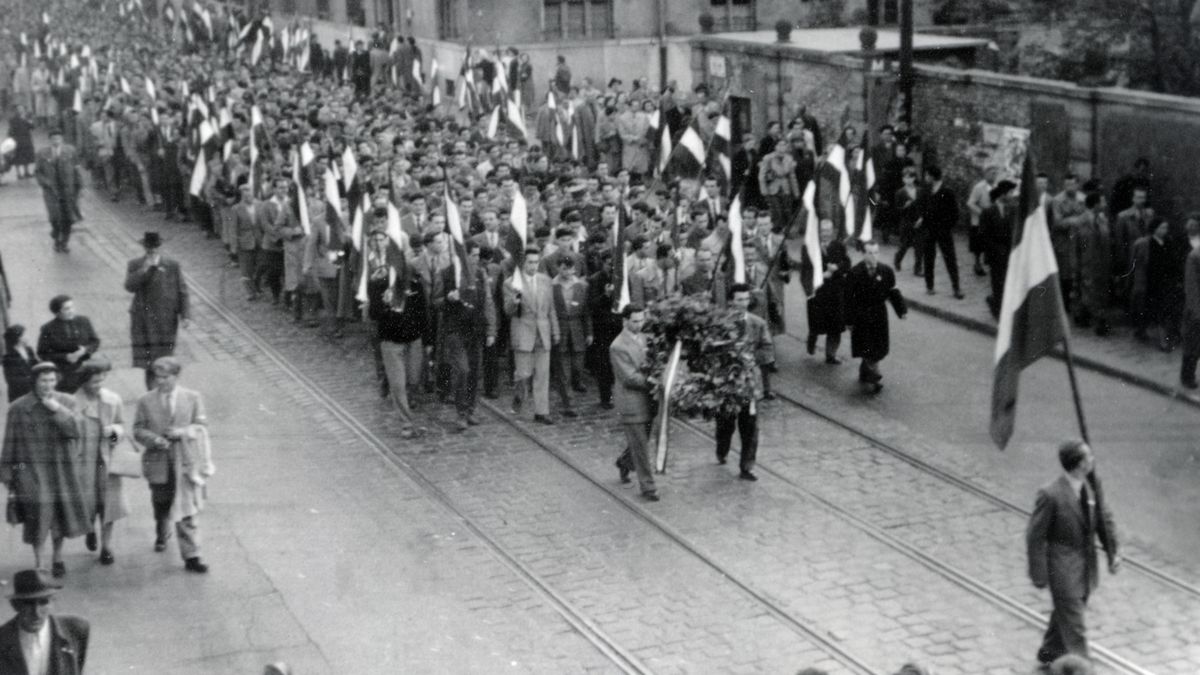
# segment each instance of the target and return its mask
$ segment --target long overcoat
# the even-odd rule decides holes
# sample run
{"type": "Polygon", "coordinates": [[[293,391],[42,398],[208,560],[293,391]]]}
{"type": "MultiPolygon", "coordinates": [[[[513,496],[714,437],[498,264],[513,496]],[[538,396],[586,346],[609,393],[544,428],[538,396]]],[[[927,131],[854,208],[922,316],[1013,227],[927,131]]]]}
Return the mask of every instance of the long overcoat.
{"type": "Polygon", "coordinates": [[[852,268],[847,278],[846,291],[846,310],[847,320],[851,327],[851,345],[853,357],[879,361],[886,357],[890,350],[889,323],[886,305],[891,304],[898,316],[904,316],[908,308],[896,285],[894,270],[881,263],[877,263],[873,274],[864,260],[852,268]]]}
{"type": "MultiPolygon", "coordinates": [[[[831,265],[836,267],[807,301],[809,335],[841,334],[846,329],[845,300],[847,280],[851,267],[850,260],[845,247],[840,241],[833,241],[828,246],[822,256],[822,264],[823,272],[830,272],[831,265]]],[[[803,258],[802,269],[802,279],[810,279],[812,264],[806,253],[803,258]]]]}
{"type": "Polygon", "coordinates": [[[124,289],[134,294],[130,308],[131,344],[134,368],[148,368],[158,357],[174,355],[179,322],[188,317],[189,307],[188,290],[178,262],[167,258],[160,258],[159,267],[147,269],[144,256],[128,261],[124,289]]]}
{"type": "Polygon", "coordinates": [[[86,533],[89,527],[88,512],[83,501],[76,466],[80,458],[81,447],[79,442],[81,421],[75,397],[55,391],[51,395],[63,408],[53,413],[31,392],[11,404],[8,412],[3,446],[0,452],[0,481],[11,486],[15,509],[10,518],[23,525],[23,542],[33,545],[42,544],[52,529],[64,537],[74,537],[86,533]]]}

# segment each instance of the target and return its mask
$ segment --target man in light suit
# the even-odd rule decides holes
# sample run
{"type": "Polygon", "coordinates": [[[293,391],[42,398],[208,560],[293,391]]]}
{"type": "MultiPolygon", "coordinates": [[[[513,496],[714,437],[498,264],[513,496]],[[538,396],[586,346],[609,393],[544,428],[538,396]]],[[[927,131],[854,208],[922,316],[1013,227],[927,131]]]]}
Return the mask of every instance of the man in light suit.
{"type": "Polygon", "coordinates": [[[1049,586],[1054,606],[1049,625],[1037,654],[1038,661],[1046,666],[1065,653],[1088,657],[1084,612],[1089,595],[1098,586],[1099,576],[1095,540],[1099,539],[1106,553],[1110,573],[1116,574],[1121,563],[1115,526],[1111,514],[1104,503],[1102,487],[1093,473],[1094,461],[1089,445],[1081,441],[1070,441],[1059,447],[1059,460],[1065,474],[1038,490],[1035,508],[1026,531],[1029,574],[1035,587],[1042,588],[1049,586]]]}
{"type": "Polygon", "coordinates": [[[503,281],[504,313],[510,317],[510,333],[515,365],[513,411],[519,414],[531,385],[535,411],[534,421],[544,424],[554,424],[549,415],[550,350],[559,343],[560,329],[554,305],[552,279],[538,271],[541,255],[537,248],[531,247],[526,249],[520,275],[503,281]]]}
{"type": "Polygon", "coordinates": [[[79,617],[51,614],[51,598],[62,587],[47,577],[42,570],[23,570],[14,574],[10,602],[17,615],[0,627],[0,673],[34,675],[73,675],[83,673],[90,631],[90,623],[79,617]]]}
{"type": "Polygon", "coordinates": [[[69,252],[68,244],[72,224],[81,219],[78,204],[78,196],[82,186],[82,179],[79,169],[75,147],[63,144],[63,134],[61,128],[54,128],[49,131],[50,145],[37,154],[35,169],[35,177],[42,191],[52,230],[51,235],[55,243],[55,251],[64,253],[69,252]]]}
{"type": "Polygon", "coordinates": [[[187,325],[189,308],[188,290],[179,265],[175,260],[162,257],[160,251],[162,241],[158,232],[148,231],[141,241],[147,255],[128,261],[124,285],[125,290],[134,294],[130,309],[133,366],[144,369],[147,390],[154,387],[153,361],[159,357],[173,355],[179,324],[187,325]]]}
{"type": "Polygon", "coordinates": [[[614,401],[626,438],[627,446],[616,462],[622,483],[628,483],[630,471],[636,471],[642,496],[648,501],[659,501],[653,475],[653,459],[649,439],[650,428],[654,417],[651,400],[651,387],[643,371],[646,361],[646,345],[641,331],[646,312],[639,305],[629,304],[622,309],[623,330],[609,346],[609,356],[616,383],[614,390],[614,401]]]}
{"type": "Polygon", "coordinates": [[[195,456],[187,449],[195,445],[187,441],[200,435],[196,427],[206,427],[208,420],[200,393],[177,386],[182,366],[176,358],[168,356],[157,359],[153,364],[156,389],[146,393],[138,401],[134,424],[134,437],[145,450],[143,457],[143,472],[149,484],[156,525],[155,552],[163,552],[171,535],[170,526],[173,522],[187,571],[203,574],[208,571],[208,566],[202,562],[200,533],[197,520],[204,503],[206,478],[212,474],[211,457],[195,456]]]}

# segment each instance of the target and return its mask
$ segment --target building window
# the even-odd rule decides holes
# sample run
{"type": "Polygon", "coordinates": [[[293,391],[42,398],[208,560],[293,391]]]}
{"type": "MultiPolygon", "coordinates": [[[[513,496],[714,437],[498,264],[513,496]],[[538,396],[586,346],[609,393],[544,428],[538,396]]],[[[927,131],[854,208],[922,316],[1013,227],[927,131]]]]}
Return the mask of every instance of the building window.
{"type": "Polygon", "coordinates": [[[447,40],[456,39],[460,37],[459,19],[459,0],[438,0],[438,17],[439,35],[440,39],[447,40]]]}
{"type": "Polygon", "coordinates": [[[282,0],[281,5],[281,9],[283,13],[292,14],[296,13],[296,0],[282,0]]]}
{"type": "Polygon", "coordinates": [[[718,32],[757,30],[757,14],[754,0],[710,0],[711,6],[718,9],[713,12],[714,24],[714,30],[718,32]]]}
{"type": "Polygon", "coordinates": [[[899,20],[899,5],[898,0],[883,0],[883,24],[898,24],[899,20]]]}
{"type": "Polygon", "coordinates": [[[324,20],[329,20],[331,16],[330,0],[317,0],[316,5],[316,9],[318,18],[324,20]]]}
{"type": "Polygon", "coordinates": [[[366,15],[363,0],[346,0],[346,10],[349,23],[362,27],[366,27],[366,15]]]}
{"type": "Polygon", "coordinates": [[[555,40],[567,38],[605,38],[612,37],[613,27],[611,0],[543,0],[543,38],[547,40],[555,40]]]}

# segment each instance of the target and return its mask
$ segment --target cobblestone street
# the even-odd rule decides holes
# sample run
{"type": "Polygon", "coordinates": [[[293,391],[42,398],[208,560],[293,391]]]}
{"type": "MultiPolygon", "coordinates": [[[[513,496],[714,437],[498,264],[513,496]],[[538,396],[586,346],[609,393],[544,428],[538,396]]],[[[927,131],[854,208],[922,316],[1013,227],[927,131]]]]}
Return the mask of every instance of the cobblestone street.
{"type": "MultiPolygon", "coordinates": [[[[908,659],[932,666],[939,675],[1030,673],[1050,599],[1026,578],[1023,533],[1035,486],[1053,477],[1050,439],[1071,427],[1046,405],[1062,388],[1048,385],[1053,360],[1030,370],[1022,413],[1034,421],[1006,454],[987,447],[979,379],[990,367],[985,337],[920,316],[896,331],[897,353],[885,363],[890,396],[871,403],[849,393],[848,376],[814,365],[796,339],[780,338],[776,399],[761,414],[760,482],[750,485],[713,461],[710,423],[679,421],[673,426],[671,466],[659,484],[664,501],[647,505],[618,480],[612,463],[623,444],[614,421],[588,394],[581,418],[543,427],[489,402],[483,426],[456,435],[450,410],[428,403],[417,412],[431,432],[419,441],[399,440],[400,422],[379,396],[364,333],[355,326],[341,342],[327,342],[268,304],[244,302],[223,250],[191,226],[161,224],[157,215],[84,193],[84,217],[69,257],[51,252],[37,187],[8,184],[0,189],[0,245],[15,300],[13,315],[32,330],[49,316],[43,305],[54,292],[70,292],[101,333],[103,351],[121,366],[111,381],[130,407],[143,386],[141,372],[129,368],[128,296],[121,288],[122,271],[144,229],[159,229],[193,283],[193,323],[182,339],[183,385],[202,391],[209,405],[218,470],[203,523],[213,572],[205,579],[185,575],[174,553],[154,554],[148,491],[142,482],[129,491],[134,514],[117,526],[115,567],[102,569],[77,541],[69,542],[67,589],[56,602],[57,611],[85,616],[94,622],[88,672],[251,672],[278,658],[306,673],[466,672],[789,673],[812,664],[837,673],[890,673],[908,659]],[[923,341],[946,346],[942,354],[968,384],[956,390],[920,356],[923,341]]],[[[1195,446],[1196,410],[1174,411],[1174,426],[1143,418],[1168,400],[1089,372],[1084,383],[1098,394],[1098,434],[1121,428],[1109,479],[1131,566],[1104,581],[1089,605],[1089,627],[1103,672],[1200,673],[1200,570],[1185,552],[1196,545],[1194,500],[1178,503],[1161,526],[1163,500],[1138,500],[1160,488],[1135,470],[1134,448],[1155,439],[1154,457],[1195,446]]],[[[11,528],[0,578],[30,563],[30,553],[11,528]]],[[[1185,492],[1195,467],[1166,484],[1167,495],[1185,492]]],[[[801,335],[800,299],[788,316],[801,335]]]]}

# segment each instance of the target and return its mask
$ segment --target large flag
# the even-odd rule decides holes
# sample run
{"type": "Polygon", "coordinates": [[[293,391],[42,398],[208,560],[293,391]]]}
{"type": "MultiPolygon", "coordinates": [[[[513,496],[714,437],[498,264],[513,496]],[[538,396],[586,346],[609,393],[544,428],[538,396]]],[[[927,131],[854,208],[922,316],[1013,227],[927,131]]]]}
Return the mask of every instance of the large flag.
{"type": "MultiPolygon", "coordinates": [[[[510,221],[514,231],[518,234],[521,242],[521,255],[519,259],[523,260],[525,247],[528,241],[528,207],[519,184],[514,188],[510,213],[510,221]]],[[[512,285],[515,291],[524,291],[523,272],[518,261],[515,272],[512,278],[512,285]]]]}
{"type": "Polygon", "coordinates": [[[663,391],[658,419],[656,469],[657,473],[664,474],[667,460],[670,422],[670,405],[673,392],[679,374],[682,351],[682,342],[677,339],[667,363],[663,379],[663,391]]]}
{"type": "Polygon", "coordinates": [[[677,145],[673,150],[667,163],[667,170],[683,176],[694,177],[701,173],[706,161],[706,151],[703,139],[693,125],[689,124],[680,137],[677,145]]]}
{"type": "Polygon", "coordinates": [[[331,165],[324,173],[324,197],[326,204],[326,213],[335,215],[344,228],[345,221],[345,217],[342,211],[340,193],[338,188],[335,165],[331,165]]]}
{"type": "Polygon", "coordinates": [[[303,231],[306,236],[311,234],[311,226],[304,182],[302,177],[300,152],[294,152],[293,157],[292,178],[296,192],[296,196],[293,202],[294,207],[303,231]]]}
{"type": "Polygon", "coordinates": [[[524,117],[524,110],[519,101],[519,90],[517,90],[515,99],[511,97],[507,98],[505,102],[506,108],[506,118],[511,126],[522,135],[520,136],[527,140],[528,136],[524,117]]]}
{"type": "Polygon", "coordinates": [[[357,163],[353,151],[348,144],[343,153],[342,160],[342,168],[343,186],[346,191],[349,192],[354,182],[357,172],[357,163]]]}
{"type": "Polygon", "coordinates": [[[730,257],[733,263],[733,283],[745,283],[746,279],[743,234],[740,195],[735,196],[730,205],[728,215],[729,243],[730,257]]]}
{"type": "Polygon", "coordinates": [[[828,153],[827,162],[839,172],[838,193],[838,202],[842,205],[844,216],[844,225],[847,234],[851,233],[854,222],[854,215],[852,203],[852,196],[850,175],[846,165],[846,148],[839,143],[834,145],[828,153]]]}
{"type": "Polygon", "coordinates": [[[489,140],[495,138],[497,134],[499,125],[500,113],[501,106],[498,104],[494,106],[490,115],[486,131],[486,136],[489,140]]]}
{"type": "Polygon", "coordinates": [[[1021,180],[1018,219],[1004,287],[994,359],[994,377],[990,431],[992,438],[1001,448],[1005,447],[1014,430],[1019,376],[1021,371],[1067,338],[1068,328],[1059,282],[1057,265],[1050,239],[1044,206],[1038,194],[1031,153],[1027,152],[1024,161],[1021,180]]]}
{"type": "Polygon", "coordinates": [[[251,122],[249,138],[250,162],[249,181],[252,197],[253,195],[256,199],[258,195],[257,188],[261,187],[256,179],[257,163],[259,152],[257,138],[257,130],[263,123],[261,112],[257,105],[251,107],[251,122]]]}
{"type": "Polygon", "coordinates": [[[806,221],[804,237],[804,252],[807,256],[812,267],[811,277],[806,284],[801,280],[808,296],[811,297],[823,283],[823,264],[819,233],[819,223],[816,211],[815,202],[816,185],[814,180],[810,180],[806,186],[802,197],[803,207],[806,213],[806,221]]]}
{"type": "Polygon", "coordinates": [[[626,216],[625,204],[622,202],[617,205],[617,215],[613,223],[613,244],[612,260],[613,268],[611,276],[615,295],[613,299],[613,313],[619,313],[631,302],[628,277],[628,259],[625,252],[626,234],[625,220],[626,216]]]}
{"type": "Polygon", "coordinates": [[[873,237],[873,211],[870,196],[876,182],[874,163],[866,137],[864,137],[861,151],[858,156],[856,169],[862,186],[862,205],[860,222],[858,226],[858,239],[863,242],[871,241],[873,237]]]}

